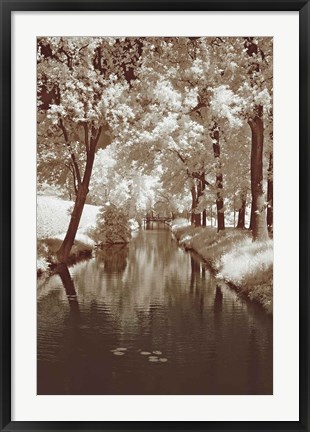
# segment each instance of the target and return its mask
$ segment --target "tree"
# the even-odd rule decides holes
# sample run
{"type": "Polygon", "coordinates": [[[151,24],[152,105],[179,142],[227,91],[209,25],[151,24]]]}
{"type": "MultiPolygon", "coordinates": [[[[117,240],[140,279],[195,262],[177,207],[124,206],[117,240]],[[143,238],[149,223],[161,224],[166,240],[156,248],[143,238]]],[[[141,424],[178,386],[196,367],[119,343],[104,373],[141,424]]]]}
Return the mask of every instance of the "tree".
{"type": "Polygon", "coordinates": [[[211,136],[213,144],[213,150],[216,163],[216,191],[217,189],[216,196],[217,194],[216,201],[217,210],[218,226],[218,231],[225,230],[224,204],[223,193],[222,194],[223,186],[223,178],[221,162],[220,157],[220,143],[219,135],[220,137],[219,125],[215,121],[211,129],[211,136]]]}
{"type": "Polygon", "coordinates": [[[270,60],[272,52],[272,38],[259,38],[248,37],[244,38],[218,38],[214,45],[216,50],[217,66],[222,82],[238,99],[237,104],[229,105],[221,103],[220,111],[227,111],[227,119],[232,113],[231,108],[235,112],[234,116],[239,117],[240,122],[246,121],[251,130],[251,162],[250,166],[252,207],[251,218],[251,224],[253,240],[265,241],[268,237],[266,219],[265,181],[263,165],[264,159],[264,143],[268,135],[265,130],[264,123],[270,116],[272,91],[272,64],[270,60]]]}
{"type": "Polygon", "coordinates": [[[273,227],[273,152],[271,151],[270,150],[269,157],[268,175],[267,184],[267,227],[269,231],[272,231],[273,227]]]}
{"type": "Polygon", "coordinates": [[[126,243],[130,240],[131,234],[128,223],[128,215],[121,209],[112,204],[109,204],[101,208],[97,215],[96,228],[92,231],[91,235],[96,242],[98,244],[102,245],[107,244],[126,243]]]}
{"type": "Polygon", "coordinates": [[[72,175],[76,197],[68,229],[62,244],[57,254],[60,262],[67,262],[79,224],[88,192],[96,150],[100,139],[103,147],[108,143],[102,138],[104,132],[108,132],[113,124],[115,117],[123,118],[133,114],[126,104],[126,97],[131,81],[135,79],[134,68],[138,62],[141,52],[141,42],[137,39],[126,39],[83,37],[72,37],[66,38],[50,37],[38,39],[38,109],[40,117],[38,128],[38,143],[41,148],[48,142],[48,151],[53,153],[52,157],[59,160],[63,159],[72,175]]]}
{"type": "Polygon", "coordinates": [[[41,39],[39,43],[39,99],[40,103],[39,136],[40,171],[48,175],[49,166],[53,166],[51,176],[56,184],[71,176],[69,188],[76,194],[76,210],[66,250],[60,250],[60,256],[66,256],[78,225],[79,213],[85,202],[84,178],[90,193],[85,194],[99,204],[106,200],[122,207],[131,214],[140,214],[159,204],[166,208],[167,197],[175,202],[171,208],[181,208],[179,197],[183,194],[186,209],[192,203],[192,220],[195,225],[206,225],[207,212],[213,200],[217,207],[218,231],[225,228],[224,206],[227,212],[239,210],[237,227],[244,228],[247,200],[253,204],[253,238],[260,240],[265,238],[263,221],[267,206],[263,191],[267,185],[266,158],[269,160],[268,190],[272,191],[271,185],[272,177],[270,157],[272,136],[271,114],[272,74],[270,62],[271,38],[186,38],[121,38],[53,38],[41,39]],[[94,151],[89,151],[94,156],[99,148],[102,159],[108,157],[104,147],[110,144],[114,166],[108,167],[104,160],[98,168],[87,170],[89,143],[98,136],[94,151]],[[96,191],[92,190],[87,172],[92,174],[96,191]]]}
{"type": "MultiPolygon", "coordinates": [[[[261,67],[261,63],[265,61],[265,54],[253,37],[245,38],[244,44],[247,54],[251,59],[247,72],[250,80],[250,85],[253,90],[255,104],[252,112],[248,119],[248,123],[250,127],[252,135],[251,158],[251,181],[252,203],[253,223],[252,228],[253,240],[263,241],[268,239],[267,223],[266,218],[266,202],[263,181],[263,161],[264,139],[264,111],[263,100],[269,102],[269,95],[266,88],[262,88],[260,77],[261,67]]],[[[266,76],[265,79],[262,84],[266,81],[266,76]]]]}
{"type": "Polygon", "coordinates": [[[147,211],[152,208],[158,199],[158,194],[161,189],[160,175],[156,170],[150,171],[147,176],[136,163],[123,153],[121,148],[113,143],[107,148],[98,150],[94,166],[92,177],[92,186],[90,190],[90,196],[93,203],[100,206],[107,202],[121,208],[128,213],[129,217],[135,219],[140,225],[147,211]]]}

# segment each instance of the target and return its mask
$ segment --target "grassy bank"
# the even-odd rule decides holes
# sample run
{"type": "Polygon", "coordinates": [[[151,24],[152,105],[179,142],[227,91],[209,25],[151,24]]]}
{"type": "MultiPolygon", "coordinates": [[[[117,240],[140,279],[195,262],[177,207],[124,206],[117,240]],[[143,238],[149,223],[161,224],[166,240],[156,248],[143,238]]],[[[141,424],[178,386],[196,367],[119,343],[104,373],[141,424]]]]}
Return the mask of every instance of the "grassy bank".
{"type": "Polygon", "coordinates": [[[193,250],[199,254],[208,264],[216,274],[216,277],[222,279],[241,294],[261,304],[267,312],[272,313],[273,281],[273,243],[271,239],[266,242],[252,242],[252,238],[251,233],[245,230],[230,229],[217,233],[215,228],[204,228],[189,226],[182,221],[176,221],[172,226],[172,230],[176,238],[185,248],[193,250]]]}
{"type": "MultiPolygon", "coordinates": [[[[37,201],[37,274],[39,275],[51,269],[57,261],[56,257],[56,253],[60,246],[64,237],[69,224],[71,211],[74,203],[71,201],[66,201],[56,197],[42,196],[38,196],[37,201]]],[[[85,204],[80,224],[70,255],[68,264],[72,264],[80,260],[91,256],[93,246],[94,242],[88,235],[89,230],[95,226],[98,207],[85,204]]]]}
{"type": "MultiPolygon", "coordinates": [[[[37,239],[37,275],[39,276],[45,272],[53,269],[57,264],[57,260],[56,253],[62,244],[62,240],[53,238],[46,238],[42,239],[37,239]]],[[[80,241],[75,240],[71,250],[69,259],[67,263],[68,265],[72,265],[81,260],[91,257],[92,253],[92,248],[91,246],[80,241]]]]}
{"type": "MultiPolygon", "coordinates": [[[[70,221],[70,217],[74,202],[63,200],[57,197],[45,196],[38,196],[37,201],[37,272],[38,276],[53,269],[57,262],[56,252],[58,251],[65,236],[70,221]]],[[[90,237],[91,233],[96,225],[96,219],[99,211],[99,207],[86,204],[84,207],[81,219],[74,243],[71,250],[69,259],[67,264],[70,265],[75,263],[80,260],[90,257],[95,244],[94,239],[90,237]]],[[[138,222],[132,219],[128,221],[130,230],[133,231],[139,228],[138,222]]]]}

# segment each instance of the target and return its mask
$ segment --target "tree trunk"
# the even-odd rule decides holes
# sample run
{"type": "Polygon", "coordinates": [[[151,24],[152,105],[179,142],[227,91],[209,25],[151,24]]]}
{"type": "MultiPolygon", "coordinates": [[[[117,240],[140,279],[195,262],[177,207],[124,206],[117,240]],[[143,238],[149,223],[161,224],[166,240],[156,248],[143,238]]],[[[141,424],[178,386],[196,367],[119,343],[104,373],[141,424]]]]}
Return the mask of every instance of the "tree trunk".
{"type": "Polygon", "coordinates": [[[196,226],[200,226],[201,224],[201,217],[200,213],[196,213],[196,210],[198,202],[198,197],[199,189],[198,187],[196,192],[196,187],[194,184],[191,189],[192,200],[191,219],[191,224],[196,226]]]}
{"type": "Polygon", "coordinates": [[[241,206],[239,209],[238,213],[238,217],[237,228],[240,229],[244,229],[245,227],[245,217],[246,203],[246,199],[245,194],[242,194],[241,197],[241,206]]]}
{"type": "Polygon", "coordinates": [[[201,226],[201,214],[199,213],[195,213],[194,216],[194,223],[196,227],[201,226]]]}
{"type": "MultiPolygon", "coordinates": [[[[202,226],[206,227],[207,216],[207,212],[205,208],[204,207],[202,214],[202,226]]],[[[205,182],[206,181],[201,181],[201,189],[203,195],[205,188],[205,182]]],[[[205,180],[205,173],[203,173],[203,179],[205,180]]]]}
{"type": "Polygon", "coordinates": [[[191,217],[191,224],[194,225],[195,225],[195,211],[197,203],[196,192],[196,187],[194,186],[192,186],[191,190],[192,200],[191,217]]]}
{"type": "Polygon", "coordinates": [[[251,158],[251,181],[252,203],[253,222],[252,231],[253,241],[264,241],[268,239],[267,224],[265,210],[265,197],[263,189],[263,144],[264,138],[263,113],[263,106],[257,106],[257,113],[254,119],[250,119],[248,123],[249,123],[252,135],[251,158]]]}
{"type": "Polygon", "coordinates": [[[59,122],[59,126],[62,131],[67,146],[70,151],[71,159],[71,165],[77,184],[75,204],[72,212],[67,232],[62,244],[57,252],[57,258],[62,263],[67,263],[70,253],[79,225],[84,206],[86,201],[94,160],[96,147],[102,131],[102,125],[96,130],[92,125],[90,137],[89,136],[89,125],[85,122],[84,129],[85,134],[84,137],[84,142],[86,157],[86,161],[83,179],[82,181],[80,171],[73,149],[72,150],[68,132],[61,118],[59,122]]]}
{"type": "Polygon", "coordinates": [[[250,219],[249,230],[252,230],[253,229],[254,221],[254,217],[253,204],[253,200],[251,203],[251,210],[250,219]]]}
{"type": "Polygon", "coordinates": [[[221,169],[220,152],[219,131],[219,127],[215,121],[211,131],[211,136],[213,143],[213,149],[214,155],[216,162],[216,184],[217,194],[216,192],[217,197],[216,201],[218,226],[217,231],[225,230],[224,202],[223,197],[223,177],[221,169]]]}
{"type": "Polygon", "coordinates": [[[207,225],[207,212],[205,208],[202,213],[202,226],[206,227],[207,225]]]}
{"type": "MultiPolygon", "coordinates": [[[[199,202],[199,198],[202,196],[202,192],[201,183],[199,180],[197,186],[197,190],[196,207],[197,207],[199,202]]],[[[201,213],[199,212],[195,214],[195,226],[201,226],[201,213]]]]}
{"type": "Polygon", "coordinates": [[[270,152],[269,159],[268,175],[267,186],[267,203],[268,201],[267,208],[267,228],[270,233],[273,229],[273,154],[274,153],[270,152]]]}
{"type": "Polygon", "coordinates": [[[76,199],[73,210],[71,216],[69,226],[66,235],[60,248],[57,253],[58,258],[60,262],[65,263],[68,261],[69,256],[79,225],[89,188],[89,185],[91,176],[95,153],[95,149],[88,151],[87,160],[83,180],[77,192],[76,199]]]}
{"type": "MultiPolygon", "coordinates": [[[[263,151],[264,135],[263,112],[263,105],[259,105],[255,107],[255,118],[247,120],[252,132],[251,158],[251,191],[252,195],[251,224],[253,241],[264,241],[268,239],[267,222],[265,212],[265,198],[263,188],[263,151]]],[[[253,37],[246,37],[244,44],[247,53],[249,57],[257,56],[259,53],[258,45],[253,37]]],[[[251,61],[249,67],[248,73],[250,77],[250,83],[251,87],[254,87],[257,75],[260,70],[260,62],[251,61]]]]}
{"type": "Polygon", "coordinates": [[[217,198],[216,202],[217,210],[217,218],[218,224],[217,231],[225,230],[225,224],[224,209],[223,198],[217,198]]]}

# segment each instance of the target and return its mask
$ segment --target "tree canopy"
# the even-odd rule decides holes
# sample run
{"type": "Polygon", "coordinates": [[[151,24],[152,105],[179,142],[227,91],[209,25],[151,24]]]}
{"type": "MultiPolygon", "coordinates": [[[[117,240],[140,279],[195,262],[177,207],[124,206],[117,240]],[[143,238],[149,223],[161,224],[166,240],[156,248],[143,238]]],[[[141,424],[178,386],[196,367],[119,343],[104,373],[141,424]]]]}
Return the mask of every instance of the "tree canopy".
{"type": "MultiPolygon", "coordinates": [[[[38,136],[38,183],[62,187],[64,194],[75,201],[72,217],[65,240],[59,252],[59,259],[65,261],[69,254],[86,200],[102,206],[107,202],[127,209],[131,217],[139,218],[150,209],[159,208],[173,213],[190,211],[194,225],[206,225],[210,206],[216,206],[218,229],[223,229],[231,212],[239,212],[240,228],[245,228],[244,217],[246,208],[252,206],[251,225],[254,240],[265,240],[267,235],[266,210],[272,207],[272,37],[201,37],[141,38],[83,37],[45,37],[37,40],[38,136]]],[[[268,228],[272,230],[272,219],[269,212],[268,228]]]]}

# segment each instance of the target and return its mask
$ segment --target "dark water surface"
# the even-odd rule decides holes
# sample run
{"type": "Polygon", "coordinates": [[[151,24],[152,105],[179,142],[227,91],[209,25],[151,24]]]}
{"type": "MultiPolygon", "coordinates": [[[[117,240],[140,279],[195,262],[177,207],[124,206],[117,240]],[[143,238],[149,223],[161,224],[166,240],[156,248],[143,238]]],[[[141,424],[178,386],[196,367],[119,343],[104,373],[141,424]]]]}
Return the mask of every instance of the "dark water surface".
{"type": "Polygon", "coordinates": [[[232,290],[219,284],[198,257],[179,248],[168,230],[140,231],[128,246],[113,246],[100,253],[97,258],[82,262],[69,269],[63,268],[60,275],[54,275],[44,282],[38,281],[38,394],[222,394],[272,394],[272,319],[258,306],[239,298],[232,290]],[[140,352],[152,353],[151,357],[140,352]]]}

